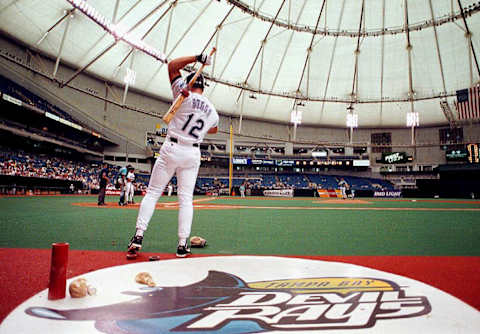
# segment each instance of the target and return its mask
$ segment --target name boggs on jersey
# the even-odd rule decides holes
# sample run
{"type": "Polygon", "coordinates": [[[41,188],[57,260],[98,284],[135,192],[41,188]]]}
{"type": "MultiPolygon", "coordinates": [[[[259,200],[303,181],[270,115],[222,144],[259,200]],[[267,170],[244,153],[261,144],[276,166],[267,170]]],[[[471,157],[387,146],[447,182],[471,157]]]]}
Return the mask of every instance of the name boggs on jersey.
{"type": "Polygon", "coordinates": [[[211,117],[210,116],[213,110],[211,104],[200,98],[203,96],[195,94],[191,94],[190,103],[190,108],[193,109],[200,111],[206,114],[207,117],[211,117]]]}
{"type": "MultiPolygon", "coordinates": [[[[182,106],[188,113],[188,111],[192,112],[197,110],[205,113],[208,118],[214,109],[213,105],[203,96],[195,93],[191,93],[182,106]]],[[[175,99],[180,93],[180,91],[186,87],[186,83],[183,78],[179,78],[174,82],[172,87],[175,99]]]]}
{"type": "MultiPolygon", "coordinates": [[[[177,137],[178,137],[185,142],[201,142],[209,129],[218,125],[218,115],[214,107],[207,98],[200,94],[195,93],[191,93],[189,95],[181,106],[176,115],[169,124],[168,133],[177,137]]],[[[179,95],[181,91],[186,85],[185,81],[181,78],[177,78],[172,85],[173,94],[175,98],[179,95]]]]}

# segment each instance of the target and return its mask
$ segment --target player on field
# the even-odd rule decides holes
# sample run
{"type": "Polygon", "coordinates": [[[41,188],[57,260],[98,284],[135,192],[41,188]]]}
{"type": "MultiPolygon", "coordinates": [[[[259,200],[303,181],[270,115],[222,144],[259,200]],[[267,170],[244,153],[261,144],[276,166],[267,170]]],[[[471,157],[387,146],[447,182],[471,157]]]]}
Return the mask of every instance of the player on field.
{"type": "Polygon", "coordinates": [[[338,183],[339,189],[340,187],[341,194],[343,199],[347,199],[347,195],[346,191],[347,187],[349,187],[348,183],[347,183],[342,177],[338,183]]]}
{"type": "Polygon", "coordinates": [[[133,204],[134,202],[134,187],[133,182],[135,179],[134,168],[132,167],[128,169],[128,171],[126,179],[126,194],[127,204],[133,204]]]}
{"type": "Polygon", "coordinates": [[[128,168],[132,166],[128,165],[129,166],[123,167],[119,170],[118,183],[120,187],[120,194],[119,203],[117,203],[121,206],[125,205],[126,182],[126,177],[128,172],[128,168]]]}
{"type": "Polygon", "coordinates": [[[190,251],[187,240],[190,234],[193,216],[193,194],[200,163],[200,144],[207,133],[216,133],[219,117],[212,103],[203,95],[204,85],[204,79],[202,75],[198,76],[190,92],[186,90],[187,84],[193,77],[194,73],[188,75],[186,81],[181,77],[180,70],[189,64],[197,61],[207,65],[211,64],[211,57],[203,54],[202,55],[177,58],[169,62],[168,69],[169,78],[171,83],[174,99],[182,93],[186,97],[183,103],[169,123],[166,137],[154,166],[146,194],[141,203],[136,224],[136,232],[128,246],[127,258],[135,258],[142,245],[143,237],[155,209],[156,204],[174,174],[177,178],[177,192],[179,204],[178,223],[178,241],[176,257],[185,257],[189,255],[190,251]]]}
{"type": "Polygon", "coordinates": [[[107,205],[105,203],[105,198],[106,188],[109,182],[109,180],[108,176],[109,172],[108,165],[104,163],[103,168],[100,172],[99,177],[99,186],[98,205],[101,206],[107,205]]]}

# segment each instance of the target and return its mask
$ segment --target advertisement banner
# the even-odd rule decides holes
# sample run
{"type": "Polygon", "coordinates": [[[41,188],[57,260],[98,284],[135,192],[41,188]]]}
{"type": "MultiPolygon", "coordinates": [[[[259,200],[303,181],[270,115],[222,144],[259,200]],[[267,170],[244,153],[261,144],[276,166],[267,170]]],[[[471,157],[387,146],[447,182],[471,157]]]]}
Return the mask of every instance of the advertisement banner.
{"type": "Polygon", "coordinates": [[[400,197],[402,196],[402,192],[399,190],[395,190],[391,191],[375,191],[374,193],[374,197],[400,197]]]}
{"type": "Polygon", "coordinates": [[[293,166],[295,163],[295,161],[293,160],[277,160],[276,163],[277,166],[293,166]]]}
{"type": "Polygon", "coordinates": [[[264,196],[269,197],[293,197],[294,192],[293,189],[275,189],[271,190],[264,190],[263,192],[264,196]]]}
{"type": "Polygon", "coordinates": [[[233,159],[232,163],[234,164],[243,165],[247,165],[249,161],[248,160],[250,159],[244,158],[233,158],[233,159]]]}
{"type": "Polygon", "coordinates": [[[107,189],[105,193],[107,195],[120,195],[120,190],[117,190],[107,189]]]}

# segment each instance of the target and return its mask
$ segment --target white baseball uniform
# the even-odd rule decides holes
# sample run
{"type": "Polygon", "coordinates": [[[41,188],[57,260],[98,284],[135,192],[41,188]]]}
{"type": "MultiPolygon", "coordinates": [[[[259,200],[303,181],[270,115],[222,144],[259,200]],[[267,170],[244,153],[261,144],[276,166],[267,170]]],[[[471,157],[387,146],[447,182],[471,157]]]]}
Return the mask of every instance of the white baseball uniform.
{"type": "MultiPolygon", "coordinates": [[[[200,144],[210,128],[218,126],[219,117],[212,103],[203,95],[190,92],[190,94],[184,101],[169,124],[166,139],[161,148],[159,156],[156,161],[152,172],[146,194],[141,203],[136,225],[137,230],[146,230],[154,211],[156,203],[164,191],[166,186],[176,172],[177,178],[177,191],[179,203],[178,226],[178,240],[184,242],[190,235],[193,216],[193,194],[200,163],[200,144]]],[[[172,88],[174,99],[179,95],[186,84],[183,78],[179,77],[172,82],[172,88]]]]}
{"type": "Polygon", "coordinates": [[[346,191],[346,185],[347,185],[346,181],[342,180],[338,183],[342,196],[342,198],[346,199],[347,198],[346,191]]]}
{"type": "Polygon", "coordinates": [[[173,187],[171,183],[169,183],[167,188],[168,190],[168,196],[171,196],[173,191],[173,187]]]}
{"type": "Polygon", "coordinates": [[[134,192],[134,188],[133,181],[135,180],[135,176],[133,172],[128,172],[126,179],[126,195],[127,203],[129,203],[133,202],[134,192]]]}

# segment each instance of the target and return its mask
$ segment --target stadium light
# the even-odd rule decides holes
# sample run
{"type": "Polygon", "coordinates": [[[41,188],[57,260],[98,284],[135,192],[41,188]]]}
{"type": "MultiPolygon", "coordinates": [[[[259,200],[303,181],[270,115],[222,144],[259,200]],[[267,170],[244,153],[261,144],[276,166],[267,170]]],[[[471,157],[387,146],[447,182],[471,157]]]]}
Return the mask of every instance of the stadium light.
{"type": "Polygon", "coordinates": [[[346,117],[346,126],[350,128],[357,128],[358,126],[358,114],[348,113],[346,117]]]}
{"type": "Polygon", "coordinates": [[[124,78],[124,83],[131,86],[132,85],[134,85],[136,77],[136,73],[133,69],[127,68],[126,67],[126,72],[124,78]]]}
{"type": "Polygon", "coordinates": [[[126,36],[128,29],[123,24],[117,23],[118,24],[114,24],[110,25],[111,32],[115,39],[121,39],[126,36]]]}
{"type": "Polygon", "coordinates": [[[297,125],[301,124],[302,118],[302,111],[300,110],[292,110],[291,113],[290,122],[296,125],[297,125]]]}
{"type": "Polygon", "coordinates": [[[407,127],[412,127],[419,126],[419,113],[417,112],[408,112],[407,115],[406,119],[406,123],[407,127]]]}
{"type": "Polygon", "coordinates": [[[140,39],[133,37],[127,33],[128,30],[123,26],[118,24],[114,24],[108,20],[105,16],[100,13],[92,6],[84,0],[65,0],[75,8],[99,25],[113,36],[117,40],[121,40],[133,47],[143,52],[164,63],[167,63],[167,58],[162,52],[148,45],[140,39]]]}

